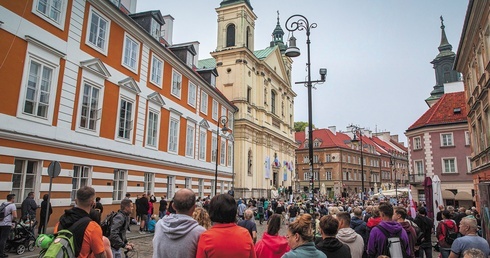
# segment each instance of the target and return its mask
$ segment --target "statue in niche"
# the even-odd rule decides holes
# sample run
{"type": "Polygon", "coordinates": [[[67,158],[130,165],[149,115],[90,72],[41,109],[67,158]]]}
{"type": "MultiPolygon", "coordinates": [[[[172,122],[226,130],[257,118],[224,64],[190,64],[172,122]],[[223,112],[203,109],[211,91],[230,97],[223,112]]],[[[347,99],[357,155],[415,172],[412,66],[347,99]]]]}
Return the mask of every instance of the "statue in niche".
{"type": "Polygon", "coordinates": [[[253,151],[249,150],[248,155],[248,162],[247,171],[249,176],[252,176],[252,152],[253,151]]]}

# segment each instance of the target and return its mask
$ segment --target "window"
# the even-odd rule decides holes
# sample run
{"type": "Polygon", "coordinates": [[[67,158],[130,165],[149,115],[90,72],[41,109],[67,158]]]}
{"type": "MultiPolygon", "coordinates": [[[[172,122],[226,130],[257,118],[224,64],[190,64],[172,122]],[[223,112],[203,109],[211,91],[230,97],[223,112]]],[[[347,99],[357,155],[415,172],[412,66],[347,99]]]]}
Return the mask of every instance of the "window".
{"type": "Polygon", "coordinates": [[[139,55],[139,43],[128,34],[125,34],[125,37],[123,51],[123,65],[125,66],[129,69],[136,73],[137,71],[139,55]]]}
{"type": "Polygon", "coordinates": [[[226,151],[226,141],[225,139],[221,139],[221,143],[219,144],[221,144],[220,149],[221,149],[220,156],[220,165],[225,165],[226,151]]]}
{"type": "Polygon", "coordinates": [[[147,145],[153,147],[157,147],[158,138],[158,134],[159,114],[153,110],[149,110],[148,117],[147,136],[147,145]]]}
{"type": "Polygon", "coordinates": [[[325,177],[327,181],[331,181],[332,179],[332,171],[331,169],[327,169],[326,172],[326,173],[325,177]]]}
{"type": "Polygon", "coordinates": [[[192,67],[194,62],[194,55],[189,51],[187,51],[186,54],[186,64],[190,67],[192,67]]]}
{"type": "Polygon", "coordinates": [[[78,125],[82,128],[95,131],[97,128],[97,123],[101,116],[101,110],[99,107],[99,93],[100,89],[86,82],[84,84],[82,101],[81,106],[80,124],[78,125]]]}
{"type": "Polygon", "coordinates": [[[314,155],[313,158],[313,162],[315,163],[319,163],[319,156],[318,155],[314,155]]]}
{"type": "Polygon", "coordinates": [[[457,173],[456,163],[456,159],[454,158],[443,158],[443,173],[457,173]]]}
{"type": "Polygon", "coordinates": [[[160,32],[161,26],[155,19],[151,19],[151,28],[150,32],[151,36],[158,40],[159,40],[160,36],[160,32]]]}
{"type": "Polygon", "coordinates": [[[227,110],[226,109],[222,104],[221,109],[221,116],[227,116],[227,110]]]}
{"type": "Polygon", "coordinates": [[[132,113],[133,103],[125,99],[121,99],[120,105],[119,116],[119,122],[118,137],[122,138],[123,139],[129,140],[131,136],[130,133],[132,130],[132,123],[133,125],[132,117],[132,113]]]}
{"type": "Polygon", "coordinates": [[[162,88],[163,65],[163,61],[160,58],[153,54],[152,57],[151,72],[151,76],[150,81],[159,87],[162,88]]]}
{"type": "Polygon", "coordinates": [[[34,0],[33,12],[40,17],[45,20],[51,23],[61,29],[63,29],[64,21],[65,5],[63,0],[34,0]]]}
{"type": "Polygon", "coordinates": [[[195,125],[193,124],[189,124],[187,125],[186,140],[186,156],[194,158],[194,150],[195,132],[195,125]]]}
{"type": "Polygon", "coordinates": [[[251,90],[252,90],[249,86],[247,89],[247,101],[250,105],[251,103],[251,90]]]}
{"type": "Polygon", "coordinates": [[[414,146],[414,150],[418,150],[422,149],[421,137],[420,136],[418,137],[414,137],[413,142],[414,146]]]}
{"type": "Polygon", "coordinates": [[[204,179],[199,179],[198,184],[198,197],[203,197],[204,195],[204,179]]]}
{"type": "Polygon", "coordinates": [[[321,142],[317,140],[315,140],[314,143],[314,147],[320,147],[321,146],[321,142]]]}
{"type": "Polygon", "coordinates": [[[213,99],[212,104],[212,116],[213,120],[218,120],[218,103],[217,101],[213,99]]]}
{"type": "Polygon", "coordinates": [[[326,154],[325,158],[326,157],[325,161],[326,159],[326,162],[331,162],[332,159],[331,154],[326,154]]]}
{"type": "Polygon", "coordinates": [[[16,195],[15,199],[16,203],[21,203],[27,196],[29,192],[35,192],[35,183],[37,182],[37,178],[39,166],[39,162],[31,160],[24,160],[16,159],[15,162],[14,172],[12,178],[12,193],[16,195]]]}
{"type": "Polygon", "coordinates": [[[445,147],[446,146],[454,146],[453,143],[453,134],[451,133],[442,133],[441,136],[441,146],[445,147]]]}
{"type": "Polygon", "coordinates": [[[227,166],[232,166],[232,145],[229,141],[228,143],[227,159],[227,166]]]}
{"type": "Polygon", "coordinates": [[[308,155],[304,155],[303,159],[303,163],[309,163],[309,156],[308,155]]]}
{"type": "Polygon", "coordinates": [[[471,173],[472,168],[471,157],[467,157],[467,173],[471,173]]]}
{"type": "Polygon", "coordinates": [[[182,75],[174,70],[172,76],[172,85],[171,94],[178,98],[180,98],[181,94],[182,76],[182,75]]]}
{"type": "Polygon", "coordinates": [[[178,151],[178,144],[179,124],[179,119],[175,117],[171,117],[170,122],[169,136],[169,140],[168,151],[173,153],[177,153],[178,151]]]}
{"type": "Polygon", "coordinates": [[[110,24],[110,20],[104,16],[98,13],[95,9],[91,7],[89,14],[89,18],[87,32],[86,44],[89,46],[107,56],[107,49],[109,36],[110,24]]]}
{"type": "Polygon", "coordinates": [[[71,201],[74,202],[76,198],[76,194],[77,190],[84,186],[90,185],[89,184],[89,179],[90,167],[86,166],[82,166],[76,165],[73,168],[72,182],[71,201]]]}
{"type": "Polygon", "coordinates": [[[235,46],[235,25],[233,24],[229,24],[226,31],[226,47],[227,47],[235,46]]]}
{"type": "Polygon", "coordinates": [[[470,145],[470,135],[469,131],[465,131],[465,145],[468,146],[470,145]]]}
{"type": "Polygon", "coordinates": [[[126,179],[126,176],[127,170],[115,169],[114,172],[113,192],[113,200],[115,201],[119,201],[123,199],[126,179]]]}
{"type": "Polygon", "coordinates": [[[201,160],[205,160],[206,156],[206,139],[207,133],[206,129],[201,129],[199,135],[199,159],[201,160]]]}
{"type": "Polygon", "coordinates": [[[188,178],[190,177],[186,178],[185,179],[185,188],[190,189],[192,189],[192,178],[188,178]]]}
{"type": "Polygon", "coordinates": [[[47,118],[50,101],[50,94],[51,88],[53,84],[53,73],[54,67],[47,66],[47,65],[37,60],[32,59],[29,66],[29,72],[24,103],[23,112],[25,114],[33,115],[33,116],[41,118],[47,118]]]}
{"type": "Polygon", "coordinates": [[[213,196],[216,191],[215,188],[216,190],[215,180],[211,180],[211,194],[213,194],[213,196]]]}
{"type": "Polygon", "coordinates": [[[146,172],[145,174],[144,172],[144,191],[142,192],[146,193],[153,194],[154,190],[154,186],[153,184],[155,176],[155,174],[154,173],[150,173],[146,172]]]}
{"type": "Polygon", "coordinates": [[[203,114],[207,114],[208,110],[208,94],[206,92],[202,91],[201,92],[201,102],[200,109],[202,110],[200,110],[203,114]]]}
{"type": "Polygon", "coordinates": [[[218,145],[217,147],[217,140],[216,136],[213,136],[212,139],[212,143],[211,152],[212,150],[211,162],[216,162],[217,149],[218,145]]]}
{"type": "Polygon", "coordinates": [[[193,107],[196,107],[196,97],[197,89],[196,85],[191,82],[189,82],[188,91],[188,104],[193,107]]]}
{"type": "Polygon", "coordinates": [[[276,95],[275,91],[271,91],[271,111],[274,115],[276,112],[276,95]]]}
{"type": "Polygon", "coordinates": [[[168,176],[167,179],[167,197],[169,198],[173,198],[174,194],[175,181],[175,177],[173,176],[168,176]]]}

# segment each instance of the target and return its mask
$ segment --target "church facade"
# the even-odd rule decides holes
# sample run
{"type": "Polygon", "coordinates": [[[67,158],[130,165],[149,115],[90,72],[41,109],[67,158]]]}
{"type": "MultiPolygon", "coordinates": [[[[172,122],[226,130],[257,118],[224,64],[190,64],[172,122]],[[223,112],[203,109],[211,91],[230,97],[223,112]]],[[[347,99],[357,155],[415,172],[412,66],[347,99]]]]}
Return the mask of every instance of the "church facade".
{"type": "Polygon", "coordinates": [[[217,87],[239,110],[234,116],[233,121],[234,129],[233,133],[234,141],[234,188],[236,197],[255,197],[268,196],[271,189],[289,189],[294,175],[294,151],[296,147],[294,139],[294,99],[296,95],[291,86],[291,78],[292,60],[284,55],[286,47],[283,41],[284,33],[280,26],[279,15],[270,46],[256,51],[254,44],[254,36],[255,22],[257,18],[249,1],[245,0],[224,0],[216,10],[218,18],[217,46],[215,51],[211,53],[212,58],[199,61],[199,69],[216,68],[219,75],[216,82],[217,87]]]}

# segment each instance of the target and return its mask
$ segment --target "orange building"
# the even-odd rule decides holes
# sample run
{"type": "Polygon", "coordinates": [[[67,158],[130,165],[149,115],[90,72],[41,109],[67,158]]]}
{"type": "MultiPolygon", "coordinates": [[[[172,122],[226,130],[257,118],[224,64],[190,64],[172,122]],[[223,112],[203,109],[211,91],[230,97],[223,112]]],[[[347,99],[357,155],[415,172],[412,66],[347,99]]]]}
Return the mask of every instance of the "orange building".
{"type": "MultiPolygon", "coordinates": [[[[61,162],[61,174],[53,180],[51,202],[54,208],[53,218],[58,218],[64,209],[74,204],[74,194],[80,186],[92,185],[108,210],[115,210],[127,192],[133,197],[147,191],[158,197],[166,196],[170,199],[179,188],[191,188],[201,197],[231,190],[233,177],[233,137],[218,136],[217,129],[223,127],[217,120],[222,116],[228,116],[227,128],[233,129],[233,114],[238,110],[215,87],[216,70],[197,70],[195,64],[198,43],[169,45],[170,40],[159,37],[162,25],[174,22],[171,16],[162,17],[159,10],[127,15],[111,1],[73,0],[54,1],[26,0],[11,1],[1,0],[0,5],[0,87],[2,91],[0,95],[0,199],[14,192],[19,205],[32,190],[38,204],[49,188],[48,166],[52,160],[61,162]]],[[[52,219],[48,226],[53,226],[56,219],[52,219]]]]}

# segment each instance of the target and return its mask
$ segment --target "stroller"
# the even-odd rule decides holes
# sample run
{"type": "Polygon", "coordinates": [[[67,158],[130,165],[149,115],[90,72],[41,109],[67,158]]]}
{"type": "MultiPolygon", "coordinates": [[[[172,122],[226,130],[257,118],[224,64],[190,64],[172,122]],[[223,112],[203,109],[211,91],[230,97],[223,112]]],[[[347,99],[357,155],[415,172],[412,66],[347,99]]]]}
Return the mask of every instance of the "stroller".
{"type": "Polygon", "coordinates": [[[14,226],[10,233],[5,246],[5,251],[8,252],[14,251],[20,255],[24,253],[26,249],[31,252],[34,251],[36,238],[34,234],[36,225],[38,221],[28,220],[24,222],[13,222],[14,226]]]}

